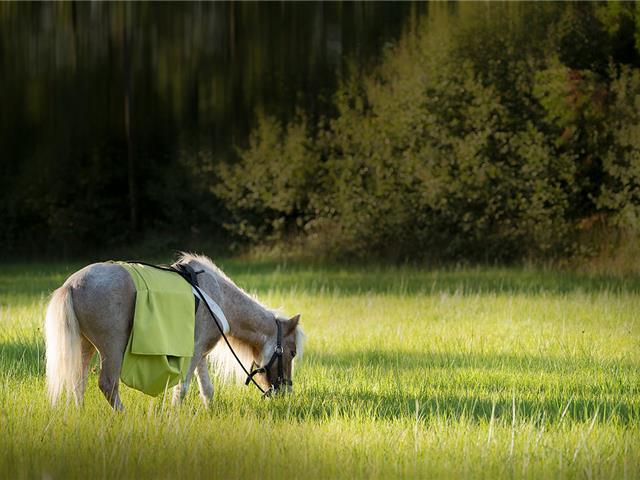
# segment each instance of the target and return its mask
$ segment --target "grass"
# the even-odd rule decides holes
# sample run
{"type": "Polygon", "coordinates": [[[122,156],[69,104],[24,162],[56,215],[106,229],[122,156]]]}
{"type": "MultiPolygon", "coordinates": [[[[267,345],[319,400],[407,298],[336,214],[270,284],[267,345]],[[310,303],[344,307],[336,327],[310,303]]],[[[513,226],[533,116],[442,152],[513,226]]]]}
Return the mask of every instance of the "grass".
{"type": "Polygon", "coordinates": [[[194,385],[183,407],[171,408],[167,398],[152,398],[123,387],[124,414],[113,414],[98,389],[96,368],[90,377],[84,409],[48,407],[44,392],[42,321],[48,293],[81,265],[5,265],[0,267],[0,478],[39,477],[56,478],[213,477],[272,478],[276,477],[533,478],[640,478],[640,279],[636,277],[602,277],[547,271],[504,269],[460,269],[429,271],[410,268],[346,268],[229,261],[222,263],[229,275],[272,306],[300,313],[309,339],[304,359],[297,369],[293,396],[263,402],[252,388],[216,384],[215,402],[208,411],[200,403],[194,385]]]}

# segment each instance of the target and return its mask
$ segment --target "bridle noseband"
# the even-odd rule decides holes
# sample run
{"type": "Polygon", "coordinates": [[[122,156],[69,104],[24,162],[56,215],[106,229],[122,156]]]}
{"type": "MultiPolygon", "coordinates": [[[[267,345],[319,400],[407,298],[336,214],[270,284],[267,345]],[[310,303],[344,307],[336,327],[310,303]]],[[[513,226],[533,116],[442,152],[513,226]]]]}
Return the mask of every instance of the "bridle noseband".
{"type": "Polygon", "coordinates": [[[281,322],[277,319],[275,319],[277,329],[276,346],[270,360],[265,365],[260,367],[254,362],[253,362],[251,371],[246,380],[244,385],[248,385],[252,381],[254,376],[260,373],[265,373],[268,378],[268,373],[272,367],[273,363],[277,361],[277,377],[275,381],[271,383],[271,388],[265,392],[265,396],[272,390],[277,393],[281,385],[292,386],[292,380],[284,378],[283,354],[282,337],[282,327],[281,322]]]}

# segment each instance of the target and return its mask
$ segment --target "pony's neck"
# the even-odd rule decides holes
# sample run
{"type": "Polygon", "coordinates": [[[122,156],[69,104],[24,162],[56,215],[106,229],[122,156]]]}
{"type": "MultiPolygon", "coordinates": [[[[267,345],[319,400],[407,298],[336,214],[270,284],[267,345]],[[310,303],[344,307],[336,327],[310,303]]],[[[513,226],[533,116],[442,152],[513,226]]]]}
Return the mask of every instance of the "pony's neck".
{"type": "Polygon", "coordinates": [[[224,311],[230,327],[230,335],[256,349],[256,353],[262,353],[267,343],[274,338],[277,329],[273,313],[230,282],[221,280],[220,284],[224,300],[224,311]]]}

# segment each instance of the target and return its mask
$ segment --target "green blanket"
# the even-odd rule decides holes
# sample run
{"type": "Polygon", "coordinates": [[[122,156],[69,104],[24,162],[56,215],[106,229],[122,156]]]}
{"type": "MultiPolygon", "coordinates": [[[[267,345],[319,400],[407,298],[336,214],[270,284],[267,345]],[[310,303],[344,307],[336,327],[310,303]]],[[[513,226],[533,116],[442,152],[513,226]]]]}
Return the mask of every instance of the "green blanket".
{"type": "Polygon", "coordinates": [[[136,288],[136,296],[135,311],[132,329],[123,360],[121,375],[121,380],[127,385],[154,397],[180,382],[185,376],[194,348],[195,300],[191,286],[177,274],[138,264],[118,263],[129,272],[136,288]]]}

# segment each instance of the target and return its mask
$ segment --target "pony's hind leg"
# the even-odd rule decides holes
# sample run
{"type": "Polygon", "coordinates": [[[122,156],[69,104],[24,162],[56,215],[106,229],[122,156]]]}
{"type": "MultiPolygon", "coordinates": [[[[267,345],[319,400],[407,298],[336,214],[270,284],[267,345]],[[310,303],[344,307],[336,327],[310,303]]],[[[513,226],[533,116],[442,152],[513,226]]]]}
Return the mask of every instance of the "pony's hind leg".
{"type": "Polygon", "coordinates": [[[80,381],[76,387],[75,394],[78,404],[82,405],[83,401],[88,377],[89,366],[96,350],[92,343],[83,336],[81,334],[81,350],[82,368],[80,381]]]}
{"type": "Polygon", "coordinates": [[[123,411],[124,407],[119,396],[119,380],[122,363],[124,349],[119,350],[115,348],[112,348],[107,351],[100,351],[101,361],[101,370],[99,380],[99,386],[105,397],[115,411],[123,411]]]}

